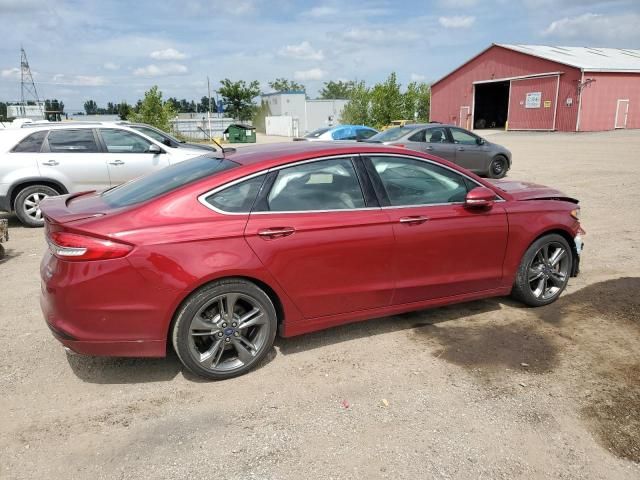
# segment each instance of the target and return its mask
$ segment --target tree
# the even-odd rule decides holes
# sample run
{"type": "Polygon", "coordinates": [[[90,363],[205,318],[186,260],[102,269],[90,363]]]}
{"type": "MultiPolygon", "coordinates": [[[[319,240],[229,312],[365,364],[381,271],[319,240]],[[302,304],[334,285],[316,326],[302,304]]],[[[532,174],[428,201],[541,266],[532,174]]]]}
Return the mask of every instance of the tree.
{"type": "Polygon", "coordinates": [[[419,121],[425,122],[429,120],[430,94],[430,85],[425,83],[412,82],[408,84],[406,92],[403,95],[403,118],[408,119],[415,119],[419,121]]]}
{"type": "Polygon", "coordinates": [[[124,121],[125,120],[129,117],[132,112],[132,108],[126,101],[122,101],[121,103],[117,105],[117,113],[120,119],[124,121]]]}
{"type": "Polygon", "coordinates": [[[44,103],[45,119],[51,121],[61,121],[62,117],[64,113],[64,103],[55,99],[52,100],[46,99],[44,103]]]}
{"type": "Polygon", "coordinates": [[[243,80],[235,82],[228,79],[221,80],[221,86],[218,91],[221,95],[225,111],[234,118],[240,120],[247,120],[251,119],[256,107],[254,100],[260,93],[259,82],[254,80],[248,84],[243,80]]]}
{"type": "Polygon", "coordinates": [[[0,102],[0,121],[7,121],[8,117],[7,116],[7,103],[3,102],[0,102]]]}
{"type": "Polygon", "coordinates": [[[84,103],[84,109],[87,115],[95,115],[97,112],[98,107],[96,102],[93,100],[89,100],[84,103]]]}
{"type": "Polygon", "coordinates": [[[367,88],[364,81],[354,82],[354,83],[349,96],[349,101],[342,111],[341,118],[344,123],[358,125],[370,125],[370,107],[371,93],[369,88],[367,88]]]}
{"type": "Polygon", "coordinates": [[[128,120],[135,123],[145,123],[151,125],[168,132],[170,129],[170,121],[177,113],[169,102],[164,102],[162,98],[162,93],[157,86],[153,86],[150,90],[146,91],[144,95],[144,99],[140,101],[138,110],[129,114],[128,120]]]}
{"type": "Polygon", "coordinates": [[[324,82],[324,86],[320,92],[320,99],[346,99],[350,98],[351,93],[357,83],[353,81],[330,81],[324,82]]]}
{"type": "Polygon", "coordinates": [[[268,83],[269,87],[278,92],[295,91],[302,91],[302,92],[306,91],[305,86],[294,81],[289,80],[284,78],[276,78],[275,80],[268,83]]]}
{"type": "MultiPolygon", "coordinates": [[[[209,101],[209,97],[205,96],[203,96],[197,106],[197,111],[200,112],[209,112],[209,105],[210,107],[209,101]]],[[[213,99],[212,102],[212,111],[215,110],[215,107],[213,99]]]]}
{"type": "Polygon", "coordinates": [[[401,119],[403,115],[403,96],[400,90],[400,85],[397,80],[396,72],[392,72],[384,82],[376,84],[371,91],[371,123],[377,128],[387,125],[393,120],[401,119]]]}

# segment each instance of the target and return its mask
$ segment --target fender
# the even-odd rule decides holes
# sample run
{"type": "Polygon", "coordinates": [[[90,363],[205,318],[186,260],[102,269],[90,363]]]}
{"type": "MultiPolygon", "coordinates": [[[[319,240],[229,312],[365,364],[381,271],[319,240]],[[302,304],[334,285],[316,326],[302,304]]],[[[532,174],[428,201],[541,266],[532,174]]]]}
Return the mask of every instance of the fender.
{"type": "Polygon", "coordinates": [[[59,181],[50,178],[35,176],[21,178],[9,187],[7,194],[4,200],[6,205],[0,204],[0,209],[5,207],[6,211],[13,211],[13,202],[18,192],[23,185],[32,184],[41,184],[50,185],[63,194],[69,193],[68,188],[59,181]]]}

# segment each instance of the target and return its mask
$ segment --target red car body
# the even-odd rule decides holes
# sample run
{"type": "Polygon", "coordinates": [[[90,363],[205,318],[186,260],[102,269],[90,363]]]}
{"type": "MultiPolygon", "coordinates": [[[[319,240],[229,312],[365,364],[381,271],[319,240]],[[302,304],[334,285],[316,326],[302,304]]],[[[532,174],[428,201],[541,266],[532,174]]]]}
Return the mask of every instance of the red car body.
{"type": "Polygon", "coordinates": [[[70,261],[46,252],[41,265],[42,290],[41,305],[47,323],[60,342],[79,354],[148,357],[164,357],[174,313],[193,291],[213,280],[238,277],[251,280],[268,293],[277,309],[281,335],[287,337],[350,322],[464,301],[510,294],[522,255],[535,239],[551,231],[567,238],[575,257],[572,275],[577,273],[577,251],[573,240],[580,232],[580,224],[571,214],[577,202],[550,188],[505,180],[491,183],[439,158],[399,148],[360,144],[340,145],[298,142],[292,144],[242,149],[228,158],[240,165],[183,186],[146,202],[121,209],[109,208],[99,193],[89,192],[46,199],[41,206],[46,219],[46,233],[49,239],[61,232],[126,246],[125,256],[89,261],[70,261]],[[359,157],[378,153],[429,160],[461,173],[496,193],[498,199],[491,208],[473,209],[464,204],[356,209],[347,211],[252,214],[225,214],[211,210],[198,201],[199,196],[221,185],[270,168],[314,158],[344,155],[359,157]],[[296,234],[265,239],[258,231],[293,226],[296,234]],[[419,219],[408,224],[400,221],[408,217],[419,219]],[[428,215],[428,223],[418,220],[428,215]]]}

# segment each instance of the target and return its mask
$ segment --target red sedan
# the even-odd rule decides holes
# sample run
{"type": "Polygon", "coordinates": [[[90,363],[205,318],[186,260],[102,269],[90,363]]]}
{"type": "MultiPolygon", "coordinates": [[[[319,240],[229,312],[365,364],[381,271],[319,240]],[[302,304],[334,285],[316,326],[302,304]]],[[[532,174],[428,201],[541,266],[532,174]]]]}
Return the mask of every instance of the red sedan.
{"type": "Polygon", "coordinates": [[[46,199],[42,204],[49,248],[41,264],[42,289],[41,306],[52,333],[70,350],[87,355],[162,357],[172,345],[186,369],[204,377],[222,379],[246,373],[270,350],[277,332],[286,337],[351,322],[464,301],[511,294],[532,307],[554,302],[577,271],[582,245],[578,201],[550,188],[516,181],[487,181],[440,158],[398,148],[358,144],[342,145],[298,142],[267,147],[242,149],[226,158],[197,157],[103,192],[88,192],[46,199]]]}

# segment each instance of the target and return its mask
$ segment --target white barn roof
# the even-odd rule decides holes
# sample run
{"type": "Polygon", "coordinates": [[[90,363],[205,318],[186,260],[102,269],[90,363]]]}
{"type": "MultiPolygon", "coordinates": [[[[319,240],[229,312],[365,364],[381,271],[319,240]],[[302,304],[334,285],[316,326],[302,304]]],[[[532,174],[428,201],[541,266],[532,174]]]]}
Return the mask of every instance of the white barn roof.
{"type": "Polygon", "coordinates": [[[569,47],[533,45],[495,44],[501,47],[578,68],[584,71],[599,72],[640,72],[640,49],[599,48],[583,47],[569,47]]]}

